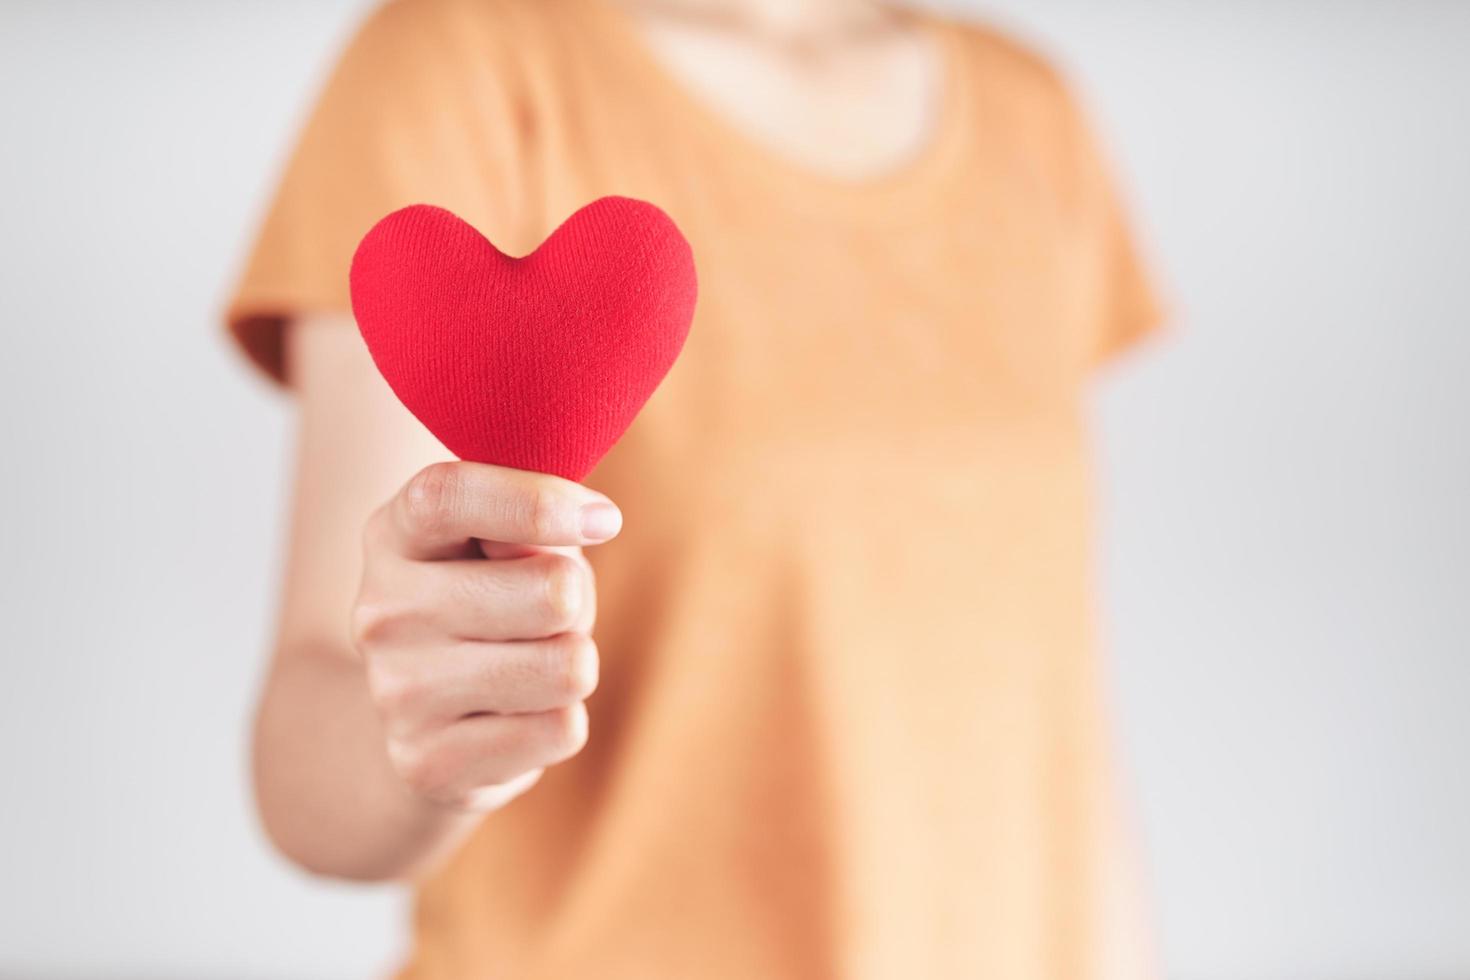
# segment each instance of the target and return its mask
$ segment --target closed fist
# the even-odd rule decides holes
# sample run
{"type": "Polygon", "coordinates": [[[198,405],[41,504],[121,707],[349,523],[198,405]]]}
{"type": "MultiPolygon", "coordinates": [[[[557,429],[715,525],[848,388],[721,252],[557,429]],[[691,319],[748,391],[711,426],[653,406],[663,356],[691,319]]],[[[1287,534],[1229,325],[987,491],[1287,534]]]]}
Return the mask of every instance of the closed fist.
{"type": "Polygon", "coordinates": [[[498,807],[533,785],[544,768],[578,753],[588,735],[585,701],[598,684],[598,655],[590,634],[595,616],[594,576],[579,547],[613,538],[622,526],[619,510],[601,494],[558,477],[475,463],[437,463],[419,472],[366,523],[364,575],[352,618],[352,641],[364,660],[369,688],[383,722],[389,757],[396,771],[416,794],[435,804],[455,809],[484,810],[498,807]]]}

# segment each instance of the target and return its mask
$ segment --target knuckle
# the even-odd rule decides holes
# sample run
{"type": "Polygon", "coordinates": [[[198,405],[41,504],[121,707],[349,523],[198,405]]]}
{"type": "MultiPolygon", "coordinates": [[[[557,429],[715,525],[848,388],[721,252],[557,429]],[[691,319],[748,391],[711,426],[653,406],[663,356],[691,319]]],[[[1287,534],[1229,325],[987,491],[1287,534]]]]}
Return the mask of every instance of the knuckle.
{"type": "Polygon", "coordinates": [[[557,694],[570,701],[581,701],[590,696],[597,688],[599,672],[599,659],[595,643],[586,634],[569,634],[560,638],[553,644],[549,660],[553,687],[557,694]]]}
{"type": "Polygon", "coordinates": [[[561,525],[561,505],[558,496],[547,487],[536,485],[527,489],[520,500],[521,518],[530,535],[537,541],[554,540],[561,525]]]}
{"type": "Polygon", "coordinates": [[[452,519],[460,494],[461,479],[454,463],[441,462],[433,464],[419,471],[406,485],[402,497],[404,518],[410,530],[417,533],[431,533],[444,528],[452,519]]]}
{"type": "Polygon", "coordinates": [[[360,600],[353,605],[349,627],[351,639],[355,648],[361,651],[368,650],[384,642],[399,618],[383,604],[364,600],[360,600]]]}
{"type": "Polygon", "coordinates": [[[442,748],[435,749],[412,745],[397,745],[390,748],[390,757],[399,776],[412,791],[421,796],[439,803],[455,803],[453,788],[453,775],[455,763],[453,753],[442,748]]]}
{"type": "Polygon", "coordinates": [[[582,606],[584,591],[584,571],[581,565],[573,559],[563,555],[553,554],[545,557],[541,577],[543,607],[551,627],[558,630],[568,628],[575,620],[582,606]]]}
{"type": "Polygon", "coordinates": [[[550,761],[563,761],[577,754],[585,746],[588,736],[588,719],[585,707],[579,704],[547,713],[544,724],[547,747],[551,755],[550,761]]]}
{"type": "Polygon", "coordinates": [[[424,686],[413,678],[399,673],[369,668],[368,676],[369,693],[380,714],[393,722],[413,714],[424,699],[424,686]]]}

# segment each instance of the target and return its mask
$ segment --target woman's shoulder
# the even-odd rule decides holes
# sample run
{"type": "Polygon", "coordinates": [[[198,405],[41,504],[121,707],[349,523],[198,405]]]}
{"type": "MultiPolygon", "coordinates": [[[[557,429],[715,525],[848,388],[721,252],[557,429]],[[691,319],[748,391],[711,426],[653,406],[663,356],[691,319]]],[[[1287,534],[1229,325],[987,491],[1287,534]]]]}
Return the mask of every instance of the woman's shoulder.
{"type": "Polygon", "coordinates": [[[1014,30],[976,19],[964,18],[947,18],[945,23],[959,40],[959,48],[972,73],[994,92],[997,87],[1020,96],[1065,102],[1069,101],[1069,87],[1065,72],[1043,44],[1014,30]]]}
{"type": "Polygon", "coordinates": [[[563,0],[379,0],[361,19],[355,32],[354,45],[382,52],[387,60],[406,51],[429,56],[440,68],[453,68],[465,60],[481,67],[496,67],[554,38],[556,12],[563,0]]]}
{"type": "Polygon", "coordinates": [[[526,30],[533,30],[556,19],[559,9],[567,6],[567,0],[379,0],[368,12],[365,22],[407,31],[488,30],[495,34],[515,36],[526,30]]]}

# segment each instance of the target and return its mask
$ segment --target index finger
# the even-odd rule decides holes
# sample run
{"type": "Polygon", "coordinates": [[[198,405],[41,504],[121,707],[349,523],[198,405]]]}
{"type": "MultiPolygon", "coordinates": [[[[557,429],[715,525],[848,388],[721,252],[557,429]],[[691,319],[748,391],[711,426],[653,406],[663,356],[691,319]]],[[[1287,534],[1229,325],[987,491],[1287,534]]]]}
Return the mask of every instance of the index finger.
{"type": "Polygon", "coordinates": [[[541,546],[592,545],[614,537],[621,528],[621,513],[606,497],[579,484],[556,476],[479,463],[457,461],[432,464],[413,476],[390,503],[386,514],[396,548],[406,557],[421,560],[461,557],[469,541],[482,540],[541,546]]]}

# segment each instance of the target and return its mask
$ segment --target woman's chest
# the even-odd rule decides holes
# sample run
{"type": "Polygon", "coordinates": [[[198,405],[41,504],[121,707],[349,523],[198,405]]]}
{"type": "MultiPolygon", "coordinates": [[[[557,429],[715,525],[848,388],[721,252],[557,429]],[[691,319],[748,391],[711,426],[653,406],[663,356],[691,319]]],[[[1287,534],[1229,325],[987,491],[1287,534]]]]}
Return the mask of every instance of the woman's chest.
{"type": "Polygon", "coordinates": [[[743,449],[825,442],[903,443],[939,433],[974,431],[1070,409],[1086,376],[1087,319],[1076,262],[1055,220],[970,205],[947,221],[894,227],[886,233],[845,234],[829,225],[807,227],[798,222],[680,219],[694,247],[699,277],[699,304],[684,352],[639,421],[640,437],[663,440],[671,452],[698,455],[704,445],[743,449]]]}

